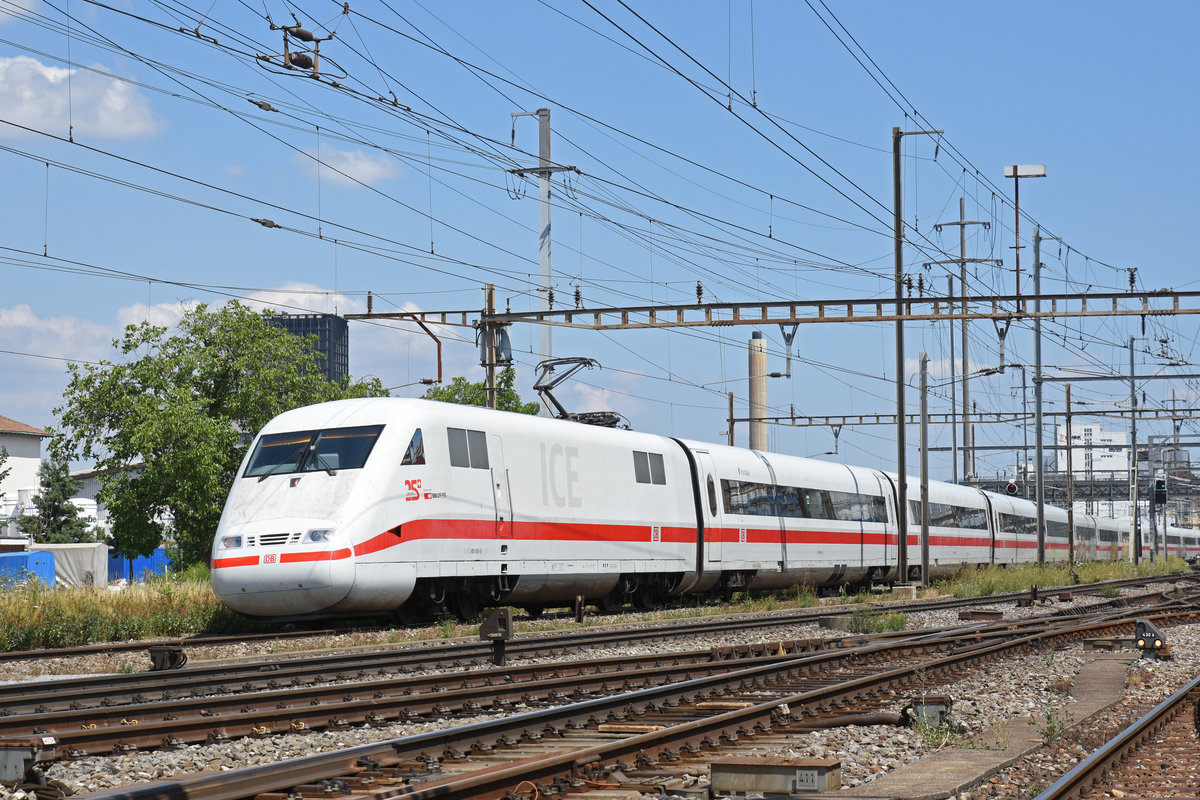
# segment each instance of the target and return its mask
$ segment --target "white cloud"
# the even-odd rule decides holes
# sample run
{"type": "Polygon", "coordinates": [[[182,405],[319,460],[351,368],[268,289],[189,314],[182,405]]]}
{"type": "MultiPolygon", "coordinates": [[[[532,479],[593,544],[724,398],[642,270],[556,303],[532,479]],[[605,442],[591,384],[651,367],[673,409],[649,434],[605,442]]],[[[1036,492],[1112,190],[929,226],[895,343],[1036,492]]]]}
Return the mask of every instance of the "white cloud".
{"type": "Polygon", "coordinates": [[[173,329],[186,311],[199,304],[195,301],[188,301],[181,303],[162,303],[151,306],[142,303],[138,303],[118,309],[117,320],[123,330],[126,326],[149,322],[154,325],[169,329],[173,329]]]}
{"type": "Polygon", "coordinates": [[[111,355],[111,342],[117,333],[113,327],[70,316],[45,318],[39,317],[28,304],[21,304],[8,308],[0,308],[0,348],[36,354],[54,359],[63,358],[74,360],[97,360],[111,355]]]}
{"type": "Polygon", "coordinates": [[[344,314],[365,311],[365,299],[357,297],[349,297],[312,284],[294,282],[286,283],[277,289],[253,293],[241,300],[242,303],[258,311],[270,308],[279,313],[303,313],[344,314]]]}
{"type": "Polygon", "coordinates": [[[114,356],[111,343],[118,333],[115,327],[69,316],[43,318],[38,316],[29,305],[21,304],[0,309],[0,362],[0,371],[7,377],[0,389],[0,414],[40,428],[53,425],[55,421],[51,410],[62,403],[63,392],[67,382],[66,362],[96,361],[114,356]]]}
{"type": "MultiPolygon", "coordinates": [[[[375,155],[362,151],[344,151],[323,145],[320,150],[320,159],[323,163],[320,170],[321,179],[342,185],[355,185],[359,183],[370,185],[396,177],[400,174],[395,162],[386,155],[375,155]]],[[[312,177],[317,175],[316,149],[295,156],[296,163],[300,164],[312,177]]]]}
{"type": "Polygon", "coordinates": [[[0,24],[24,17],[30,12],[32,12],[37,4],[36,0],[7,0],[4,6],[3,13],[0,13],[0,24]]]}
{"type": "MultiPolygon", "coordinates": [[[[148,101],[134,86],[88,70],[72,70],[44,64],[31,57],[18,56],[12,58],[0,57],[0,108],[4,108],[6,119],[24,126],[64,136],[72,129],[75,136],[108,139],[132,139],[155,135],[163,129],[163,123],[154,117],[148,101]]],[[[0,126],[0,136],[7,138],[24,138],[31,135],[10,126],[0,126]]]]}

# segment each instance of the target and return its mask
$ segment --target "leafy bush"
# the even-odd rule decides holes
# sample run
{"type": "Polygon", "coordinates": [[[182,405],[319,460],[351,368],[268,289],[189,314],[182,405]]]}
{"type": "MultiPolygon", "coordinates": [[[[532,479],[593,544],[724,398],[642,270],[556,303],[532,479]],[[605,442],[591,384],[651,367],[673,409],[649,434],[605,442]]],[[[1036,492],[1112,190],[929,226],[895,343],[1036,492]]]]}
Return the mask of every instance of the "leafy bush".
{"type": "Polygon", "coordinates": [[[905,630],[907,626],[907,616],[900,612],[875,613],[868,606],[858,606],[851,614],[847,623],[847,630],[854,633],[878,633],[905,630]]]}

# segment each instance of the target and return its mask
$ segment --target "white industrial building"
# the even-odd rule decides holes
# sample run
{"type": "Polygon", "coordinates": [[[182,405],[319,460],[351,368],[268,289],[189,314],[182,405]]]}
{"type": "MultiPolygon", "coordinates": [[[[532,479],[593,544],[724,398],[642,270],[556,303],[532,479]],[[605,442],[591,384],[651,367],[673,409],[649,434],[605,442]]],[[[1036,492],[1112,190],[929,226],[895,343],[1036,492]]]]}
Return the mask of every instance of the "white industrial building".
{"type": "Polygon", "coordinates": [[[7,450],[8,458],[0,470],[9,470],[8,475],[0,483],[0,527],[6,527],[5,523],[11,517],[28,511],[32,497],[37,494],[39,486],[38,472],[42,461],[41,449],[42,439],[49,437],[48,432],[0,415],[0,449],[7,450]]]}
{"type": "MultiPolygon", "coordinates": [[[[1071,471],[1075,476],[1097,479],[1127,479],[1129,466],[1129,436],[1127,432],[1106,431],[1094,423],[1072,423],[1070,427],[1071,461],[1071,471]]],[[[1065,473],[1067,469],[1067,450],[1057,449],[1056,471],[1065,473]]],[[[1068,444],[1066,425],[1056,425],[1056,442],[1062,448],[1068,444]]]]}

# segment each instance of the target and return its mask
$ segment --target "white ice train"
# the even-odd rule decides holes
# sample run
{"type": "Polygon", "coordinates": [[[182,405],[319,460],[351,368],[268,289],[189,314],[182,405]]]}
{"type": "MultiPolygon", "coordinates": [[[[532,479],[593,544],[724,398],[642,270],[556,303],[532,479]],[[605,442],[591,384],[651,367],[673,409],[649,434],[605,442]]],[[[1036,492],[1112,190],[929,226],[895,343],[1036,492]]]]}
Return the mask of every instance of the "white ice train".
{"type": "MultiPolygon", "coordinates": [[[[223,604],[246,615],[277,618],[390,612],[415,618],[445,609],[465,618],[487,605],[504,604],[536,609],[569,603],[579,596],[603,606],[652,604],[671,596],[717,591],[897,580],[896,476],[883,471],[650,434],[422,400],[379,398],[330,402],[289,411],[269,422],[250,447],[228,498],[212,548],[212,586],[223,604]]],[[[1031,502],[953,484],[930,482],[930,561],[934,574],[950,573],[965,564],[1003,564],[1036,560],[1035,506],[1031,502]]],[[[1126,555],[1128,527],[1114,520],[1075,515],[1077,558],[1116,559],[1126,555]]],[[[1047,507],[1047,558],[1064,561],[1068,552],[1066,511],[1047,507]]],[[[1171,528],[1166,540],[1173,553],[1192,559],[1200,555],[1198,532],[1171,528]]],[[[910,481],[909,565],[920,564],[918,487],[910,481]]]]}

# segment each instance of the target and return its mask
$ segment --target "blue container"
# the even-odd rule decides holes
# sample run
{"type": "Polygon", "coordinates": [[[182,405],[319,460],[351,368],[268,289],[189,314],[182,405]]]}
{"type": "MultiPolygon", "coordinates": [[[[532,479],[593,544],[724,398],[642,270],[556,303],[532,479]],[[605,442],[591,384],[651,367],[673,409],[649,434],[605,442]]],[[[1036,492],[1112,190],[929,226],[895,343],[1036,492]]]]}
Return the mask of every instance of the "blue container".
{"type": "Polygon", "coordinates": [[[143,581],[149,578],[165,575],[168,565],[168,558],[164,548],[159,547],[148,556],[140,556],[132,559],[132,571],[130,559],[121,556],[110,550],[108,569],[108,575],[110,582],[122,578],[134,581],[143,581]]]}
{"type": "Polygon", "coordinates": [[[16,583],[23,582],[32,576],[36,578],[48,587],[55,587],[55,562],[53,553],[39,551],[0,554],[0,589],[6,588],[16,583]]]}

